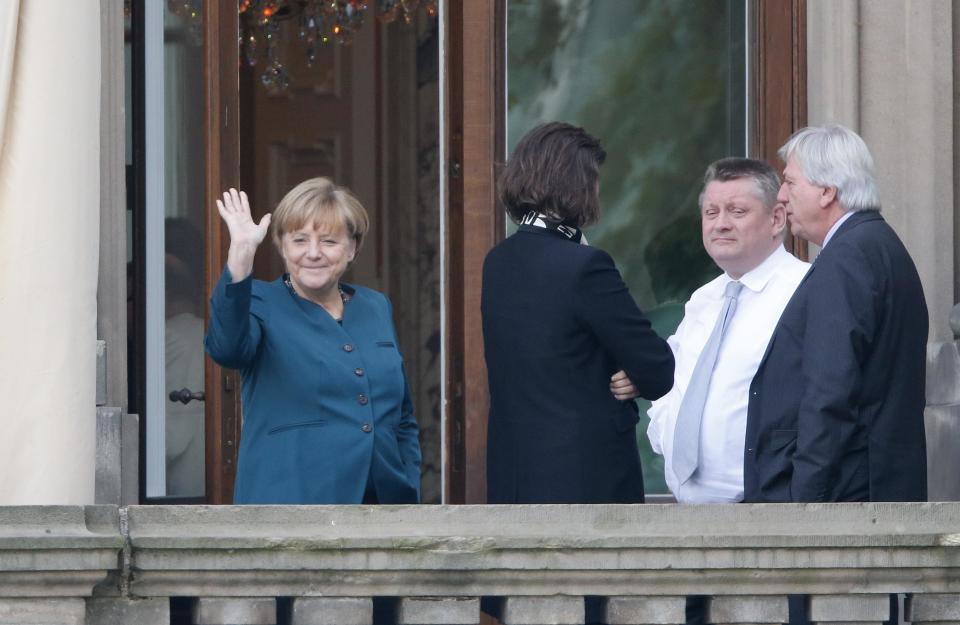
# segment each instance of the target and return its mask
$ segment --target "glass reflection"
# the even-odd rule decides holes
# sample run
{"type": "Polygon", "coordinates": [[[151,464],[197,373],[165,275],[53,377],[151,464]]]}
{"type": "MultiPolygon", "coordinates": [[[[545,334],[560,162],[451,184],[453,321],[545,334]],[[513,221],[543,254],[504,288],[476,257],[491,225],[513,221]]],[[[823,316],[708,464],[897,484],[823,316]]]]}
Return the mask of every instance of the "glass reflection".
{"type": "MultiPolygon", "coordinates": [[[[701,2],[669,0],[620,1],[600,0],[510,0],[507,5],[508,69],[508,144],[510,148],[527,130],[544,121],[559,120],[581,125],[603,141],[609,157],[601,172],[601,200],[604,212],[601,223],[586,233],[591,243],[608,251],[616,261],[632,293],[661,336],[672,335],[683,315],[683,305],[693,290],[721,273],[702,248],[697,202],[705,166],[719,157],[746,154],[746,4],[744,0],[701,2]]],[[[642,401],[638,431],[647,493],[667,493],[661,458],[651,451],[645,432],[649,402],[642,401]]]]}
{"type": "Polygon", "coordinates": [[[170,392],[186,389],[195,393],[204,391],[204,352],[203,345],[205,300],[204,291],[204,167],[203,118],[202,33],[199,0],[187,2],[169,2],[165,14],[164,57],[164,238],[165,321],[164,325],[165,373],[165,439],[166,495],[174,497],[196,497],[204,495],[204,402],[195,399],[185,403],[170,399],[170,392]]]}

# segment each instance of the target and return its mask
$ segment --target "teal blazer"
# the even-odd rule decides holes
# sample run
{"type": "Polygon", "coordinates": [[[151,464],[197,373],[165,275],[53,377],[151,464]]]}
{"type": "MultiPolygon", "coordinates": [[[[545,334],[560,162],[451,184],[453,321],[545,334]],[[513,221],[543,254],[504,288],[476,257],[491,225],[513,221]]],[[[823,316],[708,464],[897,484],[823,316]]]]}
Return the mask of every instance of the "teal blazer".
{"type": "Polygon", "coordinates": [[[383,294],[363,287],[340,284],[351,297],[345,305],[342,324],[337,323],[323,308],[296,295],[280,278],[269,283],[249,278],[233,284],[226,268],[212,294],[210,322],[205,340],[206,351],[217,364],[241,371],[243,418],[234,499],[239,504],[360,504],[369,483],[381,504],[417,503],[419,499],[421,453],[408,384],[392,320],[392,306],[383,294]]]}

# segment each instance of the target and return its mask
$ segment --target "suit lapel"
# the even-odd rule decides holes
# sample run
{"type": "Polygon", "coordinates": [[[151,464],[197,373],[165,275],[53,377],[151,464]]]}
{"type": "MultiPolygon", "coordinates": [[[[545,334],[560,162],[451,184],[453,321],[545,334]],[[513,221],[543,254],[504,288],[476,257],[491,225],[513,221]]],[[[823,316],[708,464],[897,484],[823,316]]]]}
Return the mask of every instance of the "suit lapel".
{"type": "Polygon", "coordinates": [[[758,371],[762,369],[771,351],[781,327],[783,319],[787,312],[793,304],[804,285],[816,268],[816,264],[814,261],[795,290],[780,316],[774,331],[758,366],[758,371]]]}
{"type": "MultiPolygon", "coordinates": [[[[783,311],[760,362],[758,370],[762,369],[776,340],[784,317],[804,287],[805,283],[812,275],[824,251],[820,252],[797,287],[783,311]]],[[[879,211],[874,209],[859,210],[849,217],[838,229],[831,238],[831,242],[835,242],[837,238],[863,222],[883,219],[879,211]]]]}

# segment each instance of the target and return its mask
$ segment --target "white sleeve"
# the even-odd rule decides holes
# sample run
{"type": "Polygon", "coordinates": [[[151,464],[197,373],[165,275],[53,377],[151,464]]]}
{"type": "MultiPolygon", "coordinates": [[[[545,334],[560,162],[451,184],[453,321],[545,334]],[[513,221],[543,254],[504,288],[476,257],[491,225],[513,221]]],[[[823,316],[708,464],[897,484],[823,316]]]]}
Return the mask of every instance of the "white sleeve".
{"type": "MultiPolygon", "coordinates": [[[[659,455],[663,455],[663,432],[666,422],[673,421],[679,408],[680,396],[675,384],[672,389],[664,396],[658,400],[654,401],[648,411],[649,423],[647,430],[647,435],[653,451],[659,455]]],[[[666,340],[676,358],[679,352],[679,337],[682,333],[685,325],[683,320],[675,333],[666,340]]]]}

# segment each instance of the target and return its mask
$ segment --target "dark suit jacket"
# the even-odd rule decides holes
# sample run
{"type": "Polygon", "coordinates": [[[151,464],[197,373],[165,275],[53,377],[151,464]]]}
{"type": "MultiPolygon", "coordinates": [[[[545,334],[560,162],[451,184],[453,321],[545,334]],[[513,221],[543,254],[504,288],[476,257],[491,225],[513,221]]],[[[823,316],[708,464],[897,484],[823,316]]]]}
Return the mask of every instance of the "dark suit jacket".
{"type": "Polygon", "coordinates": [[[745,502],[897,501],[921,501],[926,499],[926,458],[924,424],[926,347],[928,328],[927,310],[917,270],[902,243],[877,210],[855,212],[837,231],[820,254],[785,309],[751,385],[745,443],[745,502]]]}
{"type": "Polygon", "coordinates": [[[668,392],[673,382],[674,357],[665,341],[657,336],[629,293],[610,256],[599,249],[578,244],[553,231],[522,225],[519,231],[489,251],[483,270],[482,310],[485,352],[489,378],[490,404],[487,456],[488,502],[493,503],[590,503],[643,501],[643,483],[634,430],[639,417],[634,402],[618,402],[609,391],[610,376],[623,368],[645,398],[656,399],[668,392]]]}

